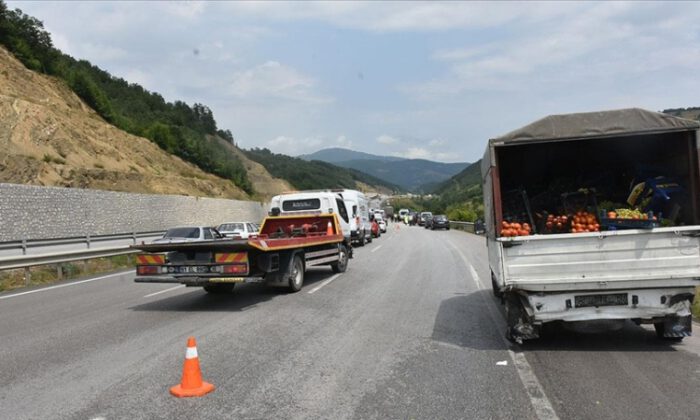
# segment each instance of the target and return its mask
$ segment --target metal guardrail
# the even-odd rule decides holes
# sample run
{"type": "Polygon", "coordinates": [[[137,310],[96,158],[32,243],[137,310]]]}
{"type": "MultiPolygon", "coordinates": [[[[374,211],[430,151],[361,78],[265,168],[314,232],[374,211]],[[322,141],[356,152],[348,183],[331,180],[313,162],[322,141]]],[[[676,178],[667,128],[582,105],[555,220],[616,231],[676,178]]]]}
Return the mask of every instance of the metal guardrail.
{"type": "Polygon", "coordinates": [[[450,227],[459,230],[463,230],[468,232],[473,233],[475,232],[474,225],[476,225],[472,222],[471,222],[449,221],[450,225],[450,227]]]}
{"type": "Polygon", "coordinates": [[[163,236],[164,231],[154,231],[150,232],[138,232],[122,234],[86,236],[80,237],[38,240],[23,240],[4,242],[0,242],[0,270],[26,268],[39,265],[53,264],[126,254],[135,252],[128,246],[144,242],[148,242],[163,236]]]}

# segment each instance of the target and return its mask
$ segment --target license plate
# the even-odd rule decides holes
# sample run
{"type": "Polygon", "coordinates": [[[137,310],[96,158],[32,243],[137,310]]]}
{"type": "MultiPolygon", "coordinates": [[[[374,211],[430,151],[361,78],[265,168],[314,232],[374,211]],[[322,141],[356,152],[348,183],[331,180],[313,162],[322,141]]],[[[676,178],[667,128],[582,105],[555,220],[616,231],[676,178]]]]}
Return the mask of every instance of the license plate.
{"type": "Polygon", "coordinates": [[[619,294],[609,294],[593,295],[575,296],[575,307],[589,307],[612,306],[628,306],[628,296],[625,292],[619,294]]]}
{"type": "Polygon", "coordinates": [[[208,267],[204,266],[179,266],[181,267],[176,267],[176,272],[181,273],[207,273],[208,271],[208,267]]]}
{"type": "Polygon", "coordinates": [[[214,283],[238,283],[245,282],[245,278],[243,277],[221,277],[219,278],[211,278],[210,277],[209,282],[214,283]]]}

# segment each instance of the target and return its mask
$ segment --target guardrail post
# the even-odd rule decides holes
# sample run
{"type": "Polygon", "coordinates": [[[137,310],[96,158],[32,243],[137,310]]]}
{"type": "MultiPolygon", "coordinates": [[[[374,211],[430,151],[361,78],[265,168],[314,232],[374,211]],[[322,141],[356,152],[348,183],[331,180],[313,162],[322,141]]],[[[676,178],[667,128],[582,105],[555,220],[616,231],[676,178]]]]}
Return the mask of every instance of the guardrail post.
{"type": "Polygon", "coordinates": [[[21,244],[22,250],[22,254],[25,255],[27,254],[27,242],[26,238],[23,238],[22,241],[22,246],[21,244]]]}
{"type": "Polygon", "coordinates": [[[29,286],[31,282],[31,272],[29,267],[25,267],[24,270],[24,278],[25,286],[29,286]]]}
{"type": "Polygon", "coordinates": [[[57,264],[57,277],[59,281],[63,279],[63,273],[62,266],[61,264],[57,264]]]}
{"type": "Polygon", "coordinates": [[[86,235],[87,249],[90,249],[90,234],[88,234],[86,235]]]}
{"type": "Polygon", "coordinates": [[[137,244],[136,240],[137,242],[137,237],[136,232],[133,232],[132,234],[133,244],[135,245],[137,244]]]}

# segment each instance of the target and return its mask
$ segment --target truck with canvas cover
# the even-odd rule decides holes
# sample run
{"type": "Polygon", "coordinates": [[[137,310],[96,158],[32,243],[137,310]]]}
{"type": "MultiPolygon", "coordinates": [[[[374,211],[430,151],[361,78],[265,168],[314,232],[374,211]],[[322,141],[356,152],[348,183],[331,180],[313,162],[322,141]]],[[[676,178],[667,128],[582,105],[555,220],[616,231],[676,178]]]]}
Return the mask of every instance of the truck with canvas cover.
{"type": "Polygon", "coordinates": [[[555,321],[622,320],[653,324],[659,337],[678,341],[691,333],[691,304],[700,281],[700,194],[698,122],[635,108],[609,111],[550,116],[489,141],[482,163],[486,234],[493,291],[506,305],[508,337],[517,341],[538,337],[542,325],[555,321]]]}
{"type": "Polygon", "coordinates": [[[144,252],[136,256],[137,265],[135,283],[177,283],[192,287],[203,287],[208,293],[227,293],[232,291],[236,283],[264,283],[271,286],[284,287],[293,292],[299,291],[303,285],[306,268],[313,266],[330,266],[333,272],[343,272],[347,269],[349,244],[343,233],[337,214],[324,214],[312,215],[291,215],[266,217],[257,236],[246,239],[227,238],[192,242],[140,244],[131,247],[144,252]]]}

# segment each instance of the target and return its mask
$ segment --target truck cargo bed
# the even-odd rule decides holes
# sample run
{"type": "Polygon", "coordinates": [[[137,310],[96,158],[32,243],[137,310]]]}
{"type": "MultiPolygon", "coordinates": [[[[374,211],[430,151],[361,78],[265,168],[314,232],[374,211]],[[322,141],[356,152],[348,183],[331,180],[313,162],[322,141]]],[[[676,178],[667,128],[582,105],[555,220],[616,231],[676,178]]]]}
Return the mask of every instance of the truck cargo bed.
{"type": "Polygon", "coordinates": [[[540,235],[529,237],[502,238],[497,241],[502,253],[504,281],[506,289],[513,288],[532,291],[607,290],[635,287],[645,288],[700,285],[700,226],[614,231],[580,234],[540,235]]]}

